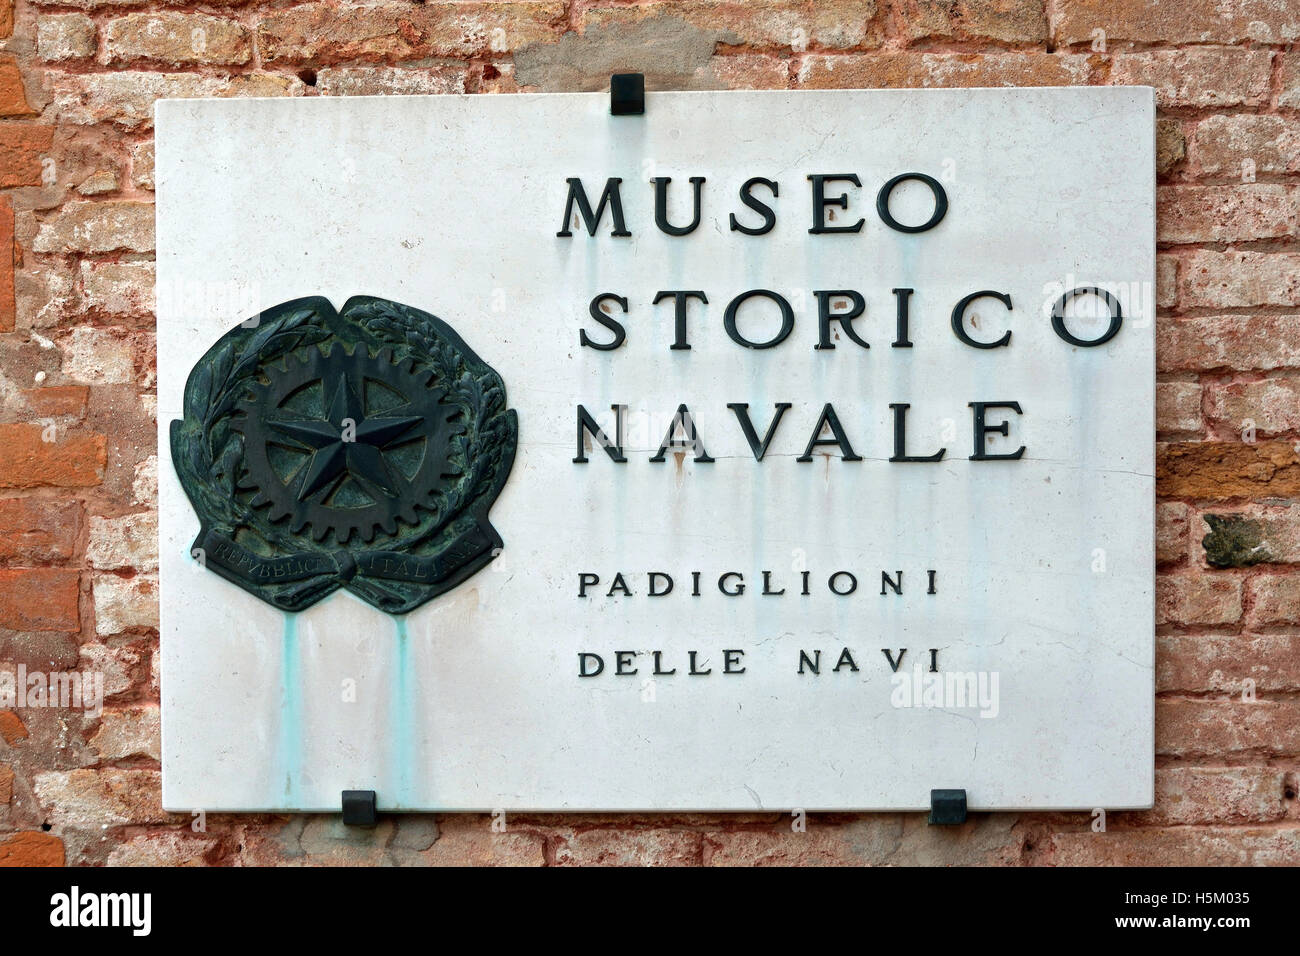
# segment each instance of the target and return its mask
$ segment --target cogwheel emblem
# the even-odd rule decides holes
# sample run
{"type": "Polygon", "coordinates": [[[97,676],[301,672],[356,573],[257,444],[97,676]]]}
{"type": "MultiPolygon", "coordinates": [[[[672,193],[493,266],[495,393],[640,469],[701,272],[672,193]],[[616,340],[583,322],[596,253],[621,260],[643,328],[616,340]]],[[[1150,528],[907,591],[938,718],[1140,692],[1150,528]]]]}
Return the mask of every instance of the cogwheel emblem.
{"type": "Polygon", "coordinates": [[[185,417],[171,424],[171,459],[202,525],[191,554],[204,566],[277,607],[300,611],[342,586],[389,613],[405,613],[466,579],[499,554],[504,542],[487,517],[513,466],[518,424],[515,412],[507,408],[504,382],[446,323],[426,312],[385,299],[358,295],[337,311],[328,300],[316,297],[285,302],[227,332],[193,367],[185,389],[185,417]]]}
{"type": "Polygon", "coordinates": [[[304,357],[289,355],[283,368],[268,366],[266,384],[257,384],[238,408],[242,416],[233,427],[244,436],[245,469],[239,486],[256,490],[250,502],[254,508],[268,506],[270,522],[287,519],[292,533],[308,531],[317,542],[329,538],[342,547],[356,534],[365,542],[372,541],[377,531],[395,535],[398,519],[415,526],[418,508],[432,509],[441,478],[448,476],[450,440],[465,429],[453,421],[461,412],[443,403],[446,391],[434,386],[432,371],[417,369],[413,357],[397,362],[390,348],[373,357],[360,345],[350,353],[337,344],[327,352],[312,350],[304,357]]]}

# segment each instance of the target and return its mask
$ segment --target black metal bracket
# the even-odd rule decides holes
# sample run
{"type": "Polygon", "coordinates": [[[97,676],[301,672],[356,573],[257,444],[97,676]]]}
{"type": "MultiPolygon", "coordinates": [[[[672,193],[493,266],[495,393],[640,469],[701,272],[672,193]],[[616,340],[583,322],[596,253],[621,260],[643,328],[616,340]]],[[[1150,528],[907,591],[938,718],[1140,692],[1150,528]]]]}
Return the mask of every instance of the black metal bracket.
{"type": "Polygon", "coordinates": [[[928,823],[932,825],[960,825],[967,821],[967,792],[963,789],[931,789],[931,806],[928,823]]]}
{"type": "Polygon", "coordinates": [[[364,827],[374,827],[377,823],[376,792],[372,790],[343,790],[341,800],[343,820],[344,825],[364,827]]]}
{"type": "Polygon", "coordinates": [[[610,99],[610,115],[640,115],[645,113],[645,76],[640,73],[611,74],[610,99]]]}

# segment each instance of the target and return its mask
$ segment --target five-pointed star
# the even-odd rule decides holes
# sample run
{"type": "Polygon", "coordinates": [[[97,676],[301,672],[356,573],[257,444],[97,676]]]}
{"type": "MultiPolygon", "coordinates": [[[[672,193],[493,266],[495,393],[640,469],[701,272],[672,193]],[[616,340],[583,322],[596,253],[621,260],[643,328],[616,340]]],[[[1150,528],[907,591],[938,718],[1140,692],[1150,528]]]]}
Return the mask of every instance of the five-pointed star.
{"type": "Polygon", "coordinates": [[[326,393],[325,419],[268,420],[271,427],[312,451],[297,494],[298,500],[305,500],[323,488],[331,488],[345,472],[382,498],[398,495],[398,481],[381,452],[422,421],[422,417],[399,414],[410,408],[409,404],[388,410],[382,417],[365,417],[363,400],[345,372],[341,372],[325,383],[326,393]],[[349,421],[354,431],[345,426],[349,421]]]}

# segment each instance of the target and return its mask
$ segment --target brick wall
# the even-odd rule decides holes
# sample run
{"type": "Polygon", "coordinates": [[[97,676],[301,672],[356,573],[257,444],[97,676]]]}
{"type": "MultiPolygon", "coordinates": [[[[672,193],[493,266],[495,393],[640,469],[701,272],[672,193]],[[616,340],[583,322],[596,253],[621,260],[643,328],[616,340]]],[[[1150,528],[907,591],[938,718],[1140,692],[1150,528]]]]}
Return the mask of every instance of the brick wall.
{"type": "Polygon", "coordinates": [[[1300,164],[1300,5],[1296,0],[783,0],[616,3],[567,0],[316,2],[233,0],[19,0],[0,0],[0,668],[101,671],[108,705],[99,719],[52,707],[0,712],[0,863],[681,863],[1300,863],[1300,250],[1295,242],[1300,164]],[[409,817],[349,833],[333,817],[208,816],[203,827],[159,808],[152,103],[159,96],[287,96],[601,89],[621,69],[646,72],[651,89],[1153,84],[1159,99],[1157,802],[1153,811],[1111,815],[1100,833],[1089,815],[978,815],[958,830],[929,829],[920,815],[814,816],[795,834],[786,815],[519,816],[495,833],[487,816],[409,817]]]}

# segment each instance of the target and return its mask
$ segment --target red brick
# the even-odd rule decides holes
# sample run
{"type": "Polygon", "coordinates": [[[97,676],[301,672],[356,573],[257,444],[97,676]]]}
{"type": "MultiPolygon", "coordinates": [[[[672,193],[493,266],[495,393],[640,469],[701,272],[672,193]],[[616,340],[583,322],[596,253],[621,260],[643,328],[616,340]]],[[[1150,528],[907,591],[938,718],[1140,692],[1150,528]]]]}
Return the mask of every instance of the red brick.
{"type": "Polygon", "coordinates": [[[38,831],[24,831],[0,840],[0,867],[62,867],[65,861],[64,847],[61,839],[50,834],[38,831]]]}
{"type": "Polygon", "coordinates": [[[1208,390],[1208,414],[1212,420],[1230,430],[1241,430],[1247,421],[1252,422],[1257,435],[1261,437],[1300,430],[1300,381],[1290,378],[1250,382],[1243,382],[1211,386],[1208,390]]]}
{"type": "Polygon", "coordinates": [[[317,865],[411,865],[441,867],[542,867],[546,861],[544,835],[510,821],[505,832],[493,831],[489,818],[475,814],[453,814],[440,817],[436,826],[419,826],[422,817],[401,814],[394,822],[383,821],[372,832],[374,840],[361,839],[335,820],[320,816],[313,817],[302,830],[293,849],[302,851],[287,859],[283,840],[270,828],[251,829],[241,860],[245,865],[274,865],[304,861],[317,865]]]}
{"type": "Polygon", "coordinates": [[[1237,576],[1218,574],[1183,574],[1157,575],[1156,588],[1156,624],[1197,625],[1221,625],[1238,621],[1242,614],[1242,582],[1237,576]]]}
{"type": "Polygon", "coordinates": [[[816,55],[805,57],[798,74],[799,85],[810,88],[1000,87],[1078,85],[1087,83],[1090,71],[1087,58],[1081,55],[1033,53],[950,53],[905,52],[874,54],[816,55]]]}
{"type": "Polygon", "coordinates": [[[454,94],[465,92],[469,70],[467,65],[458,64],[413,68],[398,68],[382,66],[358,66],[321,69],[318,74],[316,88],[319,95],[337,96],[382,95],[454,94]]]}
{"type": "Polygon", "coordinates": [[[640,830],[591,829],[579,831],[567,830],[559,833],[555,856],[556,865],[611,866],[699,866],[702,854],[702,839],[699,833],[681,830],[660,829],[640,830]]]}
{"type": "Polygon", "coordinates": [[[35,112],[29,104],[16,56],[10,55],[0,55],[0,116],[13,116],[30,115],[35,112]]]}
{"type": "Polygon", "coordinates": [[[24,631],[75,631],[79,629],[79,572],[74,569],[34,568],[0,569],[0,627],[24,631]]]}
{"type": "Polygon", "coordinates": [[[1266,573],[1258,575],[1249,581],[1248,592],[1253,600],[1249,618],[1254,625],[1270,625],[1300,623],[1300,575],[1266,573]]]}
{"type": "Polygon", "coordinates": [[[103,434],[80,432],[60,432],[55,441],[49,442],[42,440],[43,427],[38,424],[0,424],[0,448],[4,448],[4,455],[0,457],[0,488],[31,488],[43,486],[72,487],[88,487],[101,483],[106,461],[106,440],[103,434]]]}
{"type": "Polygon", "coordinates": [[[1191,155],[1203,174],[1233,178],[1239,181],[1248,181],[1255,176],[1300,171],[1300,122],[1293,118],[1274,115],[1232,114],[1209,116],[1196,125],[1191,144],[1191,155]]]}
{"type": "Polygon", "coordinates": [[[13,710],[0,711],[0,736],[8,745],[13,746],[17,741],[28,737],[28,731],[20,717],[13,710]]]}
{"type": "Polygon", "coordinates": [[[91,516],[89,523],[89,537],[85,554],[85,564],[98,569],[117,569],[154,570],[158,566],[158,516],[156,510],[113,517],[91,516]]]}
{"type": "Polygon", "coordinates": [[[7,805],[11,802],[14,776],[11,766],[0,764],[0,805],[7,805]]]}
{"type": "Polygon", "coordinates": [[[135,687],[142,687],[145,683],[145,676],[148,672],[151,688],[156,694],[156,685],[151,674],[153,654],[139,642],[114,641],[112,646],[95,641],[80,644],[77,649],[75,668],[85,672],[98,672],[103,674],[105,699],[113,698],[123,694],[135,687]]]}
{"type": "Polygon", "coordinates": [[[77,501],[28,497],[0,500],[0,561],[51,562],[68,560],[73,554],[80,520],[81,506],[77,501]]]}
{"type": "Polygon", "coordinates": [[[789,61],[776,56],[755,54],[714,56],[708,63],[709,70],[724,89],[785,89],[789,84],[789,61]]]}
{"type": "Polygon", "coordinates": [[[1197,250],[1181,263],[1180,301],[1183,307],[1206,307],[1210,308],[1282,305],[1287,306],[1300,306],[1300,254],[1233,251],[1197,250]]]}
{"type": "Polygon", "coordinates": [[[1189,544],[1190,509],[1185,504],[1174,502],[1161,502],[1156,505],[1156,559],[1158,563],[1174,563],[1182,560],[1187,556],[1189,544]]]}
{"type": "Polygon", "coordinates": [[[1182,699],[1158,699],[1156,703],[1156,752],[1161,755],[1181,757],[1204,756],[1224,756],[1248,754],[1293,756],[1300,753],[1300,700],[1243,700],[1238,697],[1226,700],[1182,699]]]}
{"type": "Polygon", "coordinates": [[[169,73],[141,70],[128,70],[104,73],[79,73],[47,72],[45,82],[53,99],[44,116],[64,124],[87,125],[110,123],[127,130],[147,129],[152,126],[154,103],[161,98],[236,97],[272,97],[302,95],[305,85],[298,77],[262,71],[243,73],[232,76],[211,76],[192,73],[169,73]]]}
{"type": "Polygon", "coordinates": [[[1170,173],[1186,157],[1186,140],[1181,121],[1175,118],[1158,118],[1156,148],[1157,174],[1163,177],[1170,173]]]}
{"type": "Polygon", "coordinates": [[[1256,314],[1178,319],[1158,318],[1157,323],[1157,360],[1159,370],[1164,372],[1223,369],[1246,370],[1270,370],[1278,368],[1300,368],[1300,315],[1260,315],[1256,314]]]}
{"type": "Polygon", "coordinates": [[[54,126],[20,123],[0,124],[0,188],[42,185],[42,158],[52,147],[54,126]]]}
{"type": "Polygon", "coordinates": [[[328,64],[357,60],[397,61],[438,56],[465,57],[516,49],[530,43],[557,38],[565,17],[565,5],[559,0],[503,0],[499,2],[430,2],[420,5],[392,3],[358,6],[330,3],[308,4],[265,14],[258,25],[258,44],[264,62],[328,64]]]}
{"type": "MultiPolygon", "coordinates": [[[[125,578],[114,574],[98,574],[94,576],[93,591],[95,611],[96,633],[102,635],[113,635],[140,628],[157,628],[159,624],[159,604],[157,575],[138,574],[125,578]]],[[[149,542],[149,546],[156,549],[156,544],[149,542]]]]}
{"type": "Polygon", "coordinates": [[[47,62],[63,62],[88,59],[95,54],[97,47],[96,25],[90,17],[80,13],[46,15],[39,18],[36,32],[37,52],[40,59],[47,62]]]}
{"type": "MultiPolygon", "coordinates": [[[[758,49],[844,49],[880,47],[885,29],[875,19],[880,0],[652,0],[632,6],[600,7],[582,10],[578,16],[579,31],[585,35],[603,32],[606,37],[627,36],[640,21],[683,20],[696,30],[713,34],[729,45],[758,49]]],[[[988,6],[983,0],[963,1],[961,7],[988,6]]],[[[946,9],[937,15],[962,16],[956,9],[946,9]]],[[[1018,7],[1036,0],[1013,0],[1018,7]]],[[[931,0],[920,0],[918,6],[931,7],[931,0]]],[[[957,3],[944,3],[943,8],[957,8],[957,3]]],[[[929,21],[938,28],[937,16],[929,21]]]]}
{"type": "Polygon", "coordinates": [[[165,831],[137,835],[118,845],[109,855],[105,864],[110,867],[136,866],[169,867],[184,866],[189,867],[207,865],[210,852],[219,845],[218,840],[195,835],[185,831],[165,831]]]}
{"type": "Polygon", "coordinates": [[[154,144],[151,140],[136,144],[132,150],[131,165],[131,176],[134,183],[139,189],[154,190],[155,156],[154,144]]]}
{"type": "Polygon", "coordinates": [[[95,386],[129,384],[137,381],[137,368],[153,366],[155,360],[152,334],[118,326],[105,327],[78,325],[66,335],[60,336],[55,340],[62,354],[61,369],[66,379],[95,386]]]}
{"type": "Polygon", "coordinates": [[[15,272],[14,216],[11,200],[7,195],[0,198],[0,332],[14,330],[16,321],[15,272]]]}
{"type": "Polygon", "coordinates": [[[1164,635],[1157,638],[1157,692],[1220,692],[1240,697],[1247,679],[1254,681],[1256,692],[1294,692],[1300,690],[1300,634],[1268,634],[1264,635],[1164,635]]]}
{"type": "Polygon", "coordinates": [[[14,5],[13,0],[0,0],[0,39],[6,38],[12,36],[13,30],[13,9],[14,5]]]}
{"type": "Polygon", "coordinates": [[[234,20],[197,13],[155,11],[132,13],[108,21],[103,25],[101,63],[122,64],[134,61],[150,61],[171,65],[197,63],[220,64],[245,64],[252,58],[252,40],[248,28],[234,20]]]}
{"type": "Polygon", "coordinates": [[[161,773],[153,770],[127,770],[107,768],[41,772],[35,775],[32,785],[39,803],[52,824],[84,828],[100,829],[106,825],[140,825],[169,822],[173,819],[161,806],[161,773]]]}
{"type": "Polygon", "coordinates": [[[1259,441],[1255,443],[1216,442],[1158,443],[1156,460],[1157,494],[1162,497],[1199,498],[1210,500],[1262,497],[1300,497],[1300,454],[1292,444],[1284,441],[1259,441]]]}
{"type": "Polygon", "coordinates": [[[1292,52],[1282,56],[1282,64],[1281,77],[1282,89],[1278,97],[1277,106],[1286,109],[1300,109],[1300,54],[1292,52]]]}
{"type": "MultiPolygon", "coordinates": [[[[793,833],[789,829],[724,831],[708,834],[706,857],[709,866],[736,866],[743,867],[766,866],[852,866],[870,862],[861,859],[841,828],[811,826],[807,832],[793,833]]],[[[882,823],[888,818],[880,817],[882,823]]]]}
{"type": "Polygon", "coordinates": [[[160,709],[156,706],[105,709],[101,716],[100,725],[88,742],[90,747],[96,750],[101,760],[106,762],[142,757],[161,761],[160,718],[160,709]]]}
{"type": "Polygon", "coordinates": [[[32,244],[33,251],[43,253],[64,254],[68,253],[151,252],[154,248],[155,211],[152,203],[127,200],[71,202],[64,205],[56,215],[43,222],[32,244]]]}
{"type": "Polygon", "coordinates": [[[1300,864],[1300,828],[1188,827],[1173,828],[1111,829],[1104,832],[1087,831],[1055,834],[1052,838],[1052,862],[1058,866],[1218,866],[1271,865],[1292,866],[1300,864]]]}
{"type": "Polygon", "coordinates": [[[80,385],[47,386],[22,390],[21,395],[29,415],[36,418],[84,417],[89,397],[89,387],[80,385]]]}
{"type": "Polygon", "coordinates": [[[1203,426],[1201,411],[1201,386],[1194,382],[1169,382],[1156,384],[1156,423],[1158,432],[1199,432],[1203,426]]]}
{"type": "Polygon", "coordinates": [[[1267,104],[1270,89],[1271,53],[1265,50],[1252,51],[1236,48],[1192,48],[1115,55],[1111,61],[1110,83],[1120,85],[1148,85],[1155,87],[1158,106],[1196,108],[1267,104]]]}
{"type": "Polygon", "coordinates": [[[1220,186],[1164,186],[1157,190],[1157,241],[1167,243],[1232,242],[1286,237],[1296,232],[1297,194],[1295,187],[1270,184],[1241,184],[1220,186]]]}
{"type": "Polygon", "coordinates": [[[1156,304],[1159,309],[1167,309],[1175,307],[1177,300],[1177,275],[1178,263],[1175,256],[1159,253],[1156,257],[1156,304]]]}
{"type": "Polygon", "coordinates": [[[1148,826],[1201,825],[1220,823],[1264,823],[1284,819],[1288,812],[1286,771],[1280,768],[1266,767],[1173,767],[1156,769],[1155,778],[1155,802],[1153,810],[1120,815],[1114,821],[1124,826],[1139,824],[1148,826]]]}
{"type": "Polygon", "coordinates": [[[900,12],[898,18],[907,37],[914,39],[987,39],[1010,43],[1039,43],[1047,39],[1047,22],[1044,0],[921,0],[901,0],[892,5],[900,12]]]}
{"type": "Polygon", "coordinates": [[[1186,43],[1236,43],[1248,41],[1273,44],[1288,42],[1300,38],[1300,11],[1285,0],[1237,0],[1226,4],[1221,0],[1179,0],[1172,2],[1157,0],[1060,0],[1053,22],[1053,31],[1057,44],[1093,43],[1094,31],[1102,30],[1108,42],[1120,41],[1186,43]]]}
{"type": "Polygon", "coordinates": [[[808,817],[806,832],[792,831],[788,814],[775,829],[735,829],[705,833],[705,864],[712,866],[789,866],[942,865],[971,866],[1020,863],[1022,858],[1024,837],[1013,830],[1017,818],[1008,814],[979,814],[959,827],[942,829],[928,825],[924,814],[880,814],[857,815],[844,822],[829,822],[817,816],[808,817]]]}

